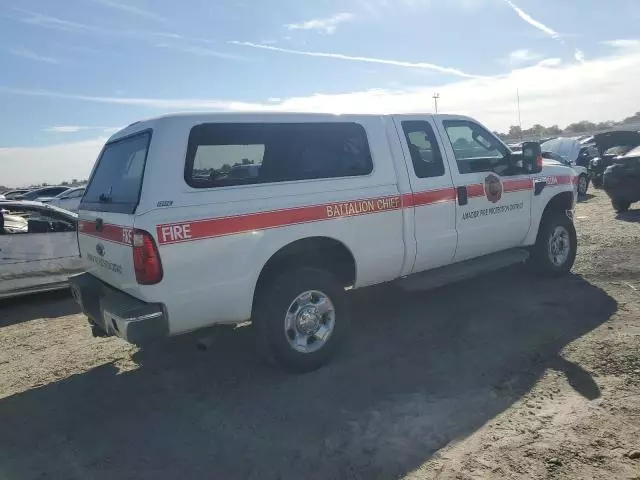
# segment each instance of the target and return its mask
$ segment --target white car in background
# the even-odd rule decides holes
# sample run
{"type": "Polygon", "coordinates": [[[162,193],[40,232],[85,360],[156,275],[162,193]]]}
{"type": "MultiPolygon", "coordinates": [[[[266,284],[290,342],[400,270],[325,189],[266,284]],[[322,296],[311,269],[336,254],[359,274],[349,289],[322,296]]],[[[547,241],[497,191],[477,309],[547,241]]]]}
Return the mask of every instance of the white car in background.
{"type": "Polygon", "coordinates": [[[0,201],[0,299],[33,293],[60,289],[68,287],[68,276],[83,271],[76,236],[77,214],[56,207],[38,202],[22,201],[0,201]]]}
{"type": "Polygon", "coordinates": [[[72,212],[77,212],[81,200],[85,190],[84,186],[80,187],[74,187],[69,189],[65,191],[53,198],[44,202],[72,212]]]}
{"type": "MultiPolygon", "coordinates": [[[[541,143],[542,157],[548,160],[553,160],[571,167],[578,174],[577,187],[578,195],[582,197],[586,195],[590,180],[588,170],[586,166],[579,165],[578,163],[584,163],[583,155],[588,155],[585,145],[581,144],[579,140],[575,138],[570,138],[558,137],[541,143]]],[[[588,165],[588,157],[585,164],[588,165]]]]}

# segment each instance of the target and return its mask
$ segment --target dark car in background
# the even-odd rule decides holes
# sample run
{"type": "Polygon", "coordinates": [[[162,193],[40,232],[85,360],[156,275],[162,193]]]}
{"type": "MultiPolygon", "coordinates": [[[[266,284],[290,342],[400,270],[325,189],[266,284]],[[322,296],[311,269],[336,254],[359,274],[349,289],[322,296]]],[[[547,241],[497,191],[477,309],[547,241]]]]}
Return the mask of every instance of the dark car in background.
{"type": "Polygon", "coordinates": [[[624,155],[636,147],[640,145],[640,132],[636,131],[627,131],[621,130],[601,133],[593,136],[592,139],[588,139],[589,142],[595,145],[598,151],[598,157],[592,159],[589,163],[589,171],[593,185],[596,187],[602,186],[604,173],[607,168],[613,163],[613,159],[619,156],[624,155]]]}
{"type": "Polygon", "coordinates": [[[606,168],[603,177],[603,186],[607,194],[610,198],[614,209],[619,213],[626,212],[632,203],[640,201],[640,145],[625,154],[614,158],[611,165],[606,168]]]}

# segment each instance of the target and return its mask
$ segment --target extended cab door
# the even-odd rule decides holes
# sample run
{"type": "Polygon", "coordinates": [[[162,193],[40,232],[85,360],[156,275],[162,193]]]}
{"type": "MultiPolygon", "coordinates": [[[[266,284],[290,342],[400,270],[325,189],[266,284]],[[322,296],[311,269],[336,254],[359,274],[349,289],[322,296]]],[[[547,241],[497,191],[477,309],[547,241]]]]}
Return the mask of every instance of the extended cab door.
{"type": "Polygon", "coordinates": [[[531,221],[531,201],[533,193],[531,176],[520,166],[511,164],[509,149],[492,134],[479,124],[465,117],[447,116],[438,116],[438,127],[449,161],[457,197],[456,206],[456,229],[459,236],[454,261],[459,261],[519,246],[523,243],[529,230],[531,221]]]}
{"type": "Polygon", "coordinates": [[[445,265],[451,262],[455,254],[457,238],[455,219],[455,192],[449,167],[443,156],[443,152],[433,122],[433,117],[403,116],[395,118],[396,128],[399,134],[410,180],[411,194],[405,197],[404,205],[412,208],[414,219],[414,227],[417,251],[412,271],[413,273],[445,265]]]}

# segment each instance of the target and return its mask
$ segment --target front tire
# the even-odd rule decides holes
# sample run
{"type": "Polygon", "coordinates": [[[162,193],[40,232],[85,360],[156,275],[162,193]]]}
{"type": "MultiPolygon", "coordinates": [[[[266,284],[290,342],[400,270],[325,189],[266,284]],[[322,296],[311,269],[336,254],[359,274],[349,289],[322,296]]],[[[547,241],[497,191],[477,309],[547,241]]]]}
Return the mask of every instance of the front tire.
{"type": "Polygon", "coordinates": [[[314,268],[296,268],[282,273],[274,277],[258,291],[252,319],[257,339],[269,359],[274,360],[287,370],[297,373],[304,373],[318,369],[331,359],[348,333],[350,320],[348,301],[344,287],[337,277],[326,271],[314,268]]]}
{"type": "Polygon", "coordinates": [[[628,211],[631,205],[631,202],[624,199],[613,199],[611,200],[614,210],[618,213],[624,213],[628,211]]]}
{"type": "Polygon", "coordinates": [[[589,183],[589,179],[587,175],[584,174],[579,176],[578,181],[578,185],[577,192],[578,190],[578,195],[582,197],[586,196],[588,189],[589,183]]]}
{"type": "Polygon", "coordinates": [[[571,269],[574,263],[577,251],[577,237],[574,224],[565,213],[557,212],[549,212],[543,217],[538,234],[536,242],[531,251],[530,264],[536,271],[544,275],[555,277],[567,274],[571,269]]]}

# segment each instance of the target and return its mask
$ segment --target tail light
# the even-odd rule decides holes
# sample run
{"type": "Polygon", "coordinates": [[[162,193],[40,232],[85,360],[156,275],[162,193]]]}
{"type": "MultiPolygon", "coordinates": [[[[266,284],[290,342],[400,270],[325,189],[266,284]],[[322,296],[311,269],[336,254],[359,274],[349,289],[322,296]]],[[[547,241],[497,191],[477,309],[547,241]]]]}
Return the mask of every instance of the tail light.
{"type": "Polygon", "coordinates": [[[536,166],[538,170],[542,169],[543,167],[543,157],[540,155],[539,155],[536,160],[536,166]]]}
{"type": "Polygon", "coordinates": [[[133,261],[137,283],[144,285],[150,285],[159,283],[163,277],[163,271],[160,256],[155,242],[151,234],[143,230],[135,229],[133,236],[133,261]]]}

